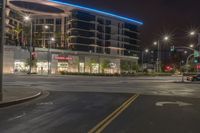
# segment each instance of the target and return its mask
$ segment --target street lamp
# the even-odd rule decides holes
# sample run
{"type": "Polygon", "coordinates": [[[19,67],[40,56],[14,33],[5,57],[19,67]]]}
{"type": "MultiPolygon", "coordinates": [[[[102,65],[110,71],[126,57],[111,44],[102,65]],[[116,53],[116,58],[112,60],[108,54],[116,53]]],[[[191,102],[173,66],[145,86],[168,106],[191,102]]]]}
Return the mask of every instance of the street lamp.
{"type": "Polygon", "coordinates": [[[25,15],[27,16],[24,16],[24,21],[26,21],[26,22],[31,20],[30,16],[29,15],[25,15]]]}
{"type": "Polygon", "coordinates": [[[156,62],[157,68],[157,72],[159,72],[159,66],[160,52],[160,42],[159,41],[155,41],[153,44],[155,45],[153,46],[157,46],[157,58],[156,62]]]}
{"type": "Polygon", "coordinates": [[[195,46],[192,44],[190,44],[190,48],[193,48],[195,46]]]}
{"type": "Polygon", "coordinates": [[[148,53],[149,51],[149,49],[144,49],[146,50],[142,51],[142,72],[144,72],[144,53],[148,53]]]}
{"type": "Polygon", "coordinates": [[[158,42],[155,41],[153,44],[156,46],[158,45],[158,42]]]}
{"type": "Polygon", "coordinates": [[[52,74],[51,73],[51,46],[54,41],[55,43],[55,38],[53,37],[51,38],[50,39],[50,43],[47,44],[49,44],[48,47],[48,75],[52,74]]]}
{"type": "MultiPolygon", "coordinates": [[[[161,53],[160,40],[153,42],[153,45],[156,46],[157,46],[157,72],[161,71],[161,53]]],[[[167,35],[166,34],[163,38],[163,41],[166,41],[164,42],[169,41],[170,37],[167,35]]]]}
{"type": "Polygon", "coordinates": [[[45,29],[49,29],[49,26],[47,25],[44,26],[45,29]]]}
{"type": "MultiPolygon", "coordinates": [[[[49,26],[48,25],[44,25],[44,33],[42,34],[43,36],[43,46],[45,49],[46,45],[46,36],[45,36],[47,31],[49,28],[49,26]]],[[[49,37],[48,36],[48,38],[49,38],[49,37]]],[[[47,43],[48,43],[48,42],[47,41],[47,43]]]]}
{"type": "Polygon", "coordinates": [[[189,32],[189,35],[192,37],[197,36],[198,39],[197,44],[197,50],[199,50],[200,52],[200,35],[199,31],[195,31],[193,30],[189,32]]]}
{"type": "Polygon", "coordinates": [[[52,36],[51,41],[55,41],[55,38],[53,37],[52,36]]]}
{"type": "Polygon", "coordinates": [[[190,31],[189,35],[192,36],[193,36],[197,33],[194,31],[190,31]]]}
{"type": "Polygon", "coordinates": [[[164,38],[164,41],[168,41],[169,40],[169,36],[165,35],[167,36],[164,36],[163,40],[164,38]]]}
{"type": "Polygon", "coordinates": [[[189,51],[184,51],[184,54],[187,54],[188,52],[189,51]]]}
{"type": "Polygon", "coordinates": [[[29,74],[31,74],[32,68],[32,62],[31,64],[32,58],[32,45],[33,41],[32,34],[33,30],[32,32],[32,23],[30,15],[26,15],[25,17],[24,15],[24,20],[26,23],[30,23],[30,40],[29,44],[30,42],[29,46],[30,58],[29,56],[30,60],[29,69],[29,74]]]}

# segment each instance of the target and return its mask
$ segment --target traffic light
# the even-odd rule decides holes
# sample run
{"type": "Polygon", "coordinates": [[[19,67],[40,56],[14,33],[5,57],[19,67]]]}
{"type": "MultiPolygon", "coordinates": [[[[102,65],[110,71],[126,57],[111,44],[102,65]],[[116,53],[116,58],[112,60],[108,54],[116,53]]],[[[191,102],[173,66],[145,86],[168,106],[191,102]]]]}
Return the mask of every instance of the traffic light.
{"type": "Polygon", "coordinates": [[[200,63],[200,58],[196,57],[194,59],[194,63],[196,64],[200,63]]]}
{"type": "Polygon", "coordinates": [[[194,63],[198,63],[198,60],[196,59],[194,59],[194,63]]]}

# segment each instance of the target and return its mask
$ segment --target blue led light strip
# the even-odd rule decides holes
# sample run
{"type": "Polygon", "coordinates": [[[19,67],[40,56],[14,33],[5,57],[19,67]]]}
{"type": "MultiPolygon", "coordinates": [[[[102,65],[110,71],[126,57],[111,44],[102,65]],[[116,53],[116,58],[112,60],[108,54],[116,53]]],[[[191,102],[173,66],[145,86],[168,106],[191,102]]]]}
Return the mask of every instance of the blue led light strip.
{"type": "Polygon", "coordinates": [[[47,1],[53,2],[59,4],[70,6],[77,8],[78,8],[94,12],[102,14],[109,16],[118,18],[124,20],[136,23],[140,25],[143,25],[143,22],[142,22],[132,19],[120,16],[110,13],[94,9],[90,8],[77,5],[64,2],[57,1],[53,0],[49,0],[47,1]]]}

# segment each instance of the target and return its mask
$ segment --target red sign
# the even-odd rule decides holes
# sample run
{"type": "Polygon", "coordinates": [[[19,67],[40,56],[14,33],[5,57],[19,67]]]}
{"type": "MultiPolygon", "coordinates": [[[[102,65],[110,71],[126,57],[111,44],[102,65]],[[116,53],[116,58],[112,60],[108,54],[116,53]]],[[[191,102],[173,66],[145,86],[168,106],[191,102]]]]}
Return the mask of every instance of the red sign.
{"type": "Polygon", "coordinates": [[[73,58],[71,57],[60,56],[56,56],[55,59],[58,60],[65,60],[65,61],[69,60],[73,60],[73,58]]]}
{"type": "Polygon", "coordinates": [[[166,67],[164,68],[166,72],[169,72],[173,70],[173,67],[169,65],[166,65],[168,66],[164,66],[166,67]]]}
{"type": "Polygon", "coordinates": [[[32,52],[31,54],[33,57],[37,57],[37,53],[36,52],[32,52]]]}

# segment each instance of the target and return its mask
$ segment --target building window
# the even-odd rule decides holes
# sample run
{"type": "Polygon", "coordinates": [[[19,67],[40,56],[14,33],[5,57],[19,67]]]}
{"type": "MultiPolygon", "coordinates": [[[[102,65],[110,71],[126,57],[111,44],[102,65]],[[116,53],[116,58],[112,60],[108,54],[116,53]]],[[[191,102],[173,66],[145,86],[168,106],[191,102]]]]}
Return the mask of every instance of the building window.
{"type": "Polygon", "coordinates": [[[46,19],[46,24],[54,24],[54,19],[46,19]]]}
{"type": "Polygon", "coordinates": [[[102,18],[98,18],[97,21],[98,23],[103,25],[104,24],[104,20],[102,18]]]}
{"type": "Polygon", "coordinates": [[[61,19],[56,19],[56,25],[61,25],[62,22],[61,19]]]}
{"type": "Polygon", "coordinates": [[[106,20],[106,25],[111,25],[111,21],[110,20],[106,20]]]}

